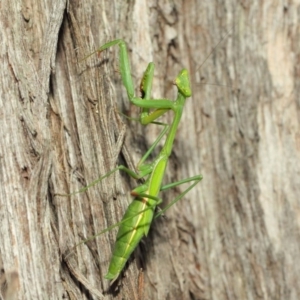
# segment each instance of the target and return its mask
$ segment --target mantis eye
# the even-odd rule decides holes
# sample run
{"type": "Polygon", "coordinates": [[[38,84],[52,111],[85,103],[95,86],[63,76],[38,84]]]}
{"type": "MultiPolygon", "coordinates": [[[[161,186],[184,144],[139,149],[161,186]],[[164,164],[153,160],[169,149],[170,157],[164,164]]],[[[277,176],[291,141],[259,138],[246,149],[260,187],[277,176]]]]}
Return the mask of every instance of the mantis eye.
{"type": "Polygon", "coordinates": [[[175,80],[175,84],[180,92],[186,97],[190,97],[192,93],[191,91],[188,72],[186,69],[183,69],[179,74],[175,80]]]}

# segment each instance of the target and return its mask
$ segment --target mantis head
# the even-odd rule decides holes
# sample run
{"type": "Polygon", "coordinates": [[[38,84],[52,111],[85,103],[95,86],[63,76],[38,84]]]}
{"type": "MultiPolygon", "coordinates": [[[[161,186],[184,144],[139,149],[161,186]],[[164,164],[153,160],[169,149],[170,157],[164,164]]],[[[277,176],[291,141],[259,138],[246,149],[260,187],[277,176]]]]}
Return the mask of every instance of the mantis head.
{"type": "Polygon", "coordinates": [[[189,77],[188,72],[185,68],[184,70],[183,68],[175,80],[175,84],[177,87],[180,93],[185,97],[190,97],[192,93],[191,91],[189,77]]]}

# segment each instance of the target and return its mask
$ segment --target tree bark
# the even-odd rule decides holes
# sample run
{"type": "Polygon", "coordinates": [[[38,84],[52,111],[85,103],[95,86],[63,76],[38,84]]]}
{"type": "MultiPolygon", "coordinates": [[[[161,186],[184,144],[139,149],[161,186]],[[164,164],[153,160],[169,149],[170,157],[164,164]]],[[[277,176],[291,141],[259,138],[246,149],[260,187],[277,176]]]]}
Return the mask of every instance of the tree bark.
{"type": "MultiPolygon", "coordinates": [[[[300,86],[299,1],[293,0],[286,4],[271,1],[146,1],[36,1],[28,2],[3,0],[0,13],[2,75],[1,79],[0,118],[1,193],[0,296],[5,299],[299,299],[300,257],[300,224],[298,214],[300,203],[300,129],[300,86]],[[164,183],[170,183],[202,173],[204,179],[181,200],[169,209],[163,218],[154,220],[149,235],[140,244],[117,281],[111,285],[104,278],[113,249],[117,228],[74,248],[81,241],[120,221],[131,199],[128,192],[138,184],[123,174],[116,173],[84,192],[67,197],[59,196],[77,191],[121,163],[133,168],[161,131],[158,125],[143,126],[137,122],[121,117],[119,111],[133,118],[138,117],[139,109],[130,104],[120,78],[117,46],[84,59],[90,53],[106,42],[121,37],[127,42],[133,78],[138,95],[140,80],[148,62],[153,61],[156,65],[152,96],[175,99],[177,92],[172,82],[183,67],[189,70],[193,94],[187,101],[174,145],[164,183]]],[[[161,194],[165,206],[185,189],[181,186],[161,194]]],[[[170,112],[161,119],[170,124],[174,115],[170,112]]]]}

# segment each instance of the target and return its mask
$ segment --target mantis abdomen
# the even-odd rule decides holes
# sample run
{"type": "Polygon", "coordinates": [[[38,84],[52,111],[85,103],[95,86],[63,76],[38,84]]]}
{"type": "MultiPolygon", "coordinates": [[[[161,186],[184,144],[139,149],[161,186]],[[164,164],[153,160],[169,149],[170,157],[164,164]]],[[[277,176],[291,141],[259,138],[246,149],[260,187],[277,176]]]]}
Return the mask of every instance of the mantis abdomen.
{"type": "Polygon", "coordinates": [[[112,280],[118,277],[118,276],[124,267],[128,259],[142,238],[142,237],[147,235],[151,225],[153,217],[156,204],[157,201],[152,199],[141,197],[136,197],[132,202],[127,209],[122,221],[124,221],[119,228],[119,229],[115,246],[110,263],[108,272],[105,276],[106,279],[112,280]],[[141,213],[141,211],[145,211],[141,213]]]}

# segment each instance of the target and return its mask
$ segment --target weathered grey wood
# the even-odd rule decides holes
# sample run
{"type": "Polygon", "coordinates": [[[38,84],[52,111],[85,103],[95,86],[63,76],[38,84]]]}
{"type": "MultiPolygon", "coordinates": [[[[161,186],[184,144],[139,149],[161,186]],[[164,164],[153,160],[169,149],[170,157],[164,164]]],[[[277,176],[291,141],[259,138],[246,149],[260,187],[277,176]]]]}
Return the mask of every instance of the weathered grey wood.
{"type": "MultiPolygon", "coordinates": [[[[0,296],[4,299],[179,299],[299,299],[300,243],[298,214],[300,198],[299,64],[299,1],[293,0],[287,4],[264,1],[241,2],[230,0],[218,2],[210,1],[69,1],[45,1],[28,2],[3,0],[0,9],[1,50],[0,143],[1,170],[0,175],[0,240],[0,296]],[[188,101],[175,143],[165,183],[202,173],[205,179],[166,213],[166,217],[156,220],[148,237],[137,249],[120,280],[109,289],[109,284],[103,277],[107,269],[117,230],[104,234],[66,255],[75,244],[120,220],[130,200],[128,193],[135,183],[119,173],[81,194],[65,197],[56,195],[77,190],[113,168],[118,161],[134,166],[162,128],[152,125],[144,127],[135,122],[122,121],[117,110],[135,118],[140,111],[129,103],[118,73],[118,49],[114,48],[82,61],[85,56],[105,42],[115,38],[124,38],[128,43],[134,80],[138,91],[139,81],[148,62],[153,60],[156,65],[153,96],[173,98],[177,95],[172,82],[183,66],[190,71],[193,95],[188,101]],[[225,38],[205,61],[214,47],[224,36],[225,38]]],[[[170,202],[184,187],[161,194],[166,203],[170,202]]],[[[171,113],[162,120],[172,122],[171,113]]]]}

